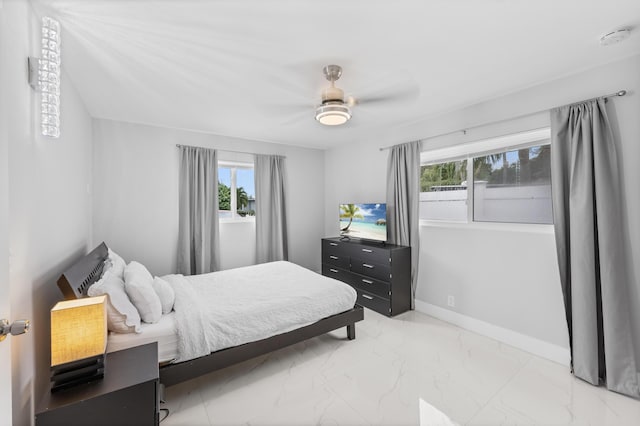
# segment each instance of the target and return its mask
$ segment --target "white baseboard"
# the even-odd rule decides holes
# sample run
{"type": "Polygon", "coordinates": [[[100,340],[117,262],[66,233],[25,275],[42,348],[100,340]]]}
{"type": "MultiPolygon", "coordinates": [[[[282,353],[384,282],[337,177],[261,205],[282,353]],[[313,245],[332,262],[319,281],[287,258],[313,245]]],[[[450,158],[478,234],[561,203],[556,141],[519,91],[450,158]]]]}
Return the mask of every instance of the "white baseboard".
{"type": "Polygon", "coordinates": [[[415,300],[415,307],[417,311],[482,335],[523,350],[546,359],[568,366],[570,365],[570,352],[568,348],[563,347],[526,335],[467,316],[423,301],[415,300]]]}

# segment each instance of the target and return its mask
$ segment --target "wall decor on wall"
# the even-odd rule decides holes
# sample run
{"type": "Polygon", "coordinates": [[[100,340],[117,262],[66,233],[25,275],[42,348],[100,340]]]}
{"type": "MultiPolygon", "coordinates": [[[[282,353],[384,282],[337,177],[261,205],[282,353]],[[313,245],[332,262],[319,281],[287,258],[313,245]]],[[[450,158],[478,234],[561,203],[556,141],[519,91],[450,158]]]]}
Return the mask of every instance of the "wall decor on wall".
{"type": "Polygon", "coordinates": [[[60,25],[58,21],[45,16],[42,20],[41,35],[41,58],[28,57],[29,83],[33,89],[41,93],[40,107],[41,113],[41,135],[56,138],[60,137],[60,69],[61,65],[60,36],[60,25]]]}

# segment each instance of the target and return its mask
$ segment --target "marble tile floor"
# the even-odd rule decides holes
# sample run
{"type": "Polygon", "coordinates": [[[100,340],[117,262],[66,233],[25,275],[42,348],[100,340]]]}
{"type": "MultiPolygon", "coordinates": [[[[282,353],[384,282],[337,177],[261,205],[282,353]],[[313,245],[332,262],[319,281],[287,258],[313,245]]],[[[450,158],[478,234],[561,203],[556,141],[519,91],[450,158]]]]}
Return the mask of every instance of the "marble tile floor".
{"type": "Polygon", "coordinates": [[[566,367],[414,311],[390,319],[365,309],[365,320],[357,324],[355,341],[346,341],[346,331],[342,329],[211,374],[166,389],[166,407],[172,411],[162,426],[235,425],[418,425],[422,426],[441,425],[640,425],[640,401],[593,386],[574,378],[566,367]]]}

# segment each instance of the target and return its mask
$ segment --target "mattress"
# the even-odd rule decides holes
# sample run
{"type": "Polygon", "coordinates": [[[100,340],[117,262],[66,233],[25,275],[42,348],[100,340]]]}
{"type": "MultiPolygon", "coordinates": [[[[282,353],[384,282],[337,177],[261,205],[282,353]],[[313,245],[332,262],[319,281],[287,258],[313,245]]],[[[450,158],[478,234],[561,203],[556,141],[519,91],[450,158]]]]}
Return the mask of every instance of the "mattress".
{"type": "Polygon", "coordinates": [[[175,328],[175,312],[170,313],[162,316],[159,322],[153,324],[141,323],[141,333],[128,333],[126,334],[110,332],[108,336],[107,352],[112,352],[125,349],[132,347],[154,342],[158,342],[158,355],[159,363],[165,363],[173,361],[177,356],[177,336],[175,328]]]}
{"type": "Polygon", "coordinates": [[[176,297],[174,308],[176,315],[175,325],[178,336],[178,362],[191,359],[224,349],[263,339],[311,324],[327,317],[352,309],[356,300],[356,291],[347,284],[321,275],[289,262],[280,261],[192,276],[172,275],[163,277],[173,286],[176,297]]]}

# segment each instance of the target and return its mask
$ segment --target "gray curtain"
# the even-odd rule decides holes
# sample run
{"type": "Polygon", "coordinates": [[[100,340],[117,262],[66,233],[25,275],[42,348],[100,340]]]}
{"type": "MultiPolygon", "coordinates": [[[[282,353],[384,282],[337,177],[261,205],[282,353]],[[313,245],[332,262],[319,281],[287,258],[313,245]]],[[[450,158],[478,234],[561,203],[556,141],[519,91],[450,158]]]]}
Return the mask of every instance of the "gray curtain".
{"type": "Polygon", "coordinates": [[[605,107],[605,100],[602,98],[551,110],[552,143],[551,151],[553,212],[559,267],[571,348],[573,374],[595,385],[605,383],[608,389],[631,396],[639,397],[638,376],[635,361],[628,296],[629,276],[624,248],[624,225],[621,218],[620,184],[614,138],[605,107]]]}
{"type": "Polygon", "coordinates": [[[286,211],[285,200],[285,157],[270,155],[256,155],[254,172],[256,197],[256,249],[257,263],[261,263],[280,260],[288,260],[286,211]]]}
{"type": "Polygon", "coordinates": [[[415,309],[415,296],[418,274],[419,246],[419,224],[420,160],[421,143],[418,141],[394,146],[390,149],[387,172],[387,198],[388,238],[390,243],[400,245],[411,246],[411,309],[415,309]]]}
{"type": "Polygon", "coordinates": [[[215,150],[197,147],[179,146],[179,223],[178,246],[178,272],[187,275],[206,273],[218,270],[220,265],[219,254],[218,195],[217,155],[215,150]]]}

